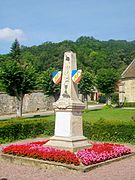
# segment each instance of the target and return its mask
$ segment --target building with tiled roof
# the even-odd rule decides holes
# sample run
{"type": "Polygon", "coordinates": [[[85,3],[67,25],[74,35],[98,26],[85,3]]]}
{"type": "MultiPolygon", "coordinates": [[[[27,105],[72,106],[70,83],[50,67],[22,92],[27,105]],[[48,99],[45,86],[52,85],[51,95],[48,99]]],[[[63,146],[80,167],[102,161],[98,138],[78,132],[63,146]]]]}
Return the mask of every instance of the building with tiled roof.
{"type": "Polygon", "coordinates": [[[119,86],[119,102],[122,103],[126,101],[127,102],[135,102],[135,58],[122,74],[121,77],[121,82],[119,86]]]}

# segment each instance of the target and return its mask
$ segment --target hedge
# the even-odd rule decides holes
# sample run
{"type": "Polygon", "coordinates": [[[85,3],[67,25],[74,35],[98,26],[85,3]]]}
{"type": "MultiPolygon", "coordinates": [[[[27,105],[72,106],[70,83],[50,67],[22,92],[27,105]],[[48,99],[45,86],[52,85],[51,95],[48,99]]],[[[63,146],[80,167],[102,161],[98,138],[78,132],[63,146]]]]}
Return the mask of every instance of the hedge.
{"type": "Polygon", "coordinates": [[[84,122],[84,135],[90,139],[92,140],[101,141],[118,142],[126,143],[130,143],[135,144],[135,122],[125,123],[113,123],[105,122],[107,121],[101,119],[97,122],[93,124],[92,124],[88,122],[84,122]]]}
{"type": "Polygon", "coordinates": [[[42,134],[44,134],[46,136],[52,136],[54,132],[54,120],[49,120],[43,119],[37,118],[39,119],[29,119],[25,120],[23,119],[19,120],[7,121],[0,122],[0,143],[9,142],[16,140],[30,138],[32,137],[33,138],[38,136],[42,134]]]}
{"type": "Polygon", "coordinates": [[[124,102],[124,107],[135,107],[135,102],[124,102]]]}
{"type": "MultiPolygon", "coordinates": [[[[40,136],[42,135],[47,136],[52,136],[54,133],[54,120],[47,120],[44,118],[36,118],[38,119],[21,120],[7,121],[3,122],[5,121],[0,122],[0,143],[10,142],[13,141],[17,140],[22,139],[40,136]]],[[[122,123],[116,122],[118,123],[114,123],[108,122],[103,119],[100,120],[95,122],[96,123],[91,123],[87,121],[83,121],[84,129],[84,135],[89,139],[99,141],[103,141],[122,142],[135,144],[135,122],[122,123]]]]}

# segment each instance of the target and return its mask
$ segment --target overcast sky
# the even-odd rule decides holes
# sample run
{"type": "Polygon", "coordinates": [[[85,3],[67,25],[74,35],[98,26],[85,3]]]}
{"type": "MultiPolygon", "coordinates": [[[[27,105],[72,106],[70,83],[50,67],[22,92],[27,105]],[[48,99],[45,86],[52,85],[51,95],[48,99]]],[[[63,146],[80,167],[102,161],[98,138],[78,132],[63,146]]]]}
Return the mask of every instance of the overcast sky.
{"type": "Polygon", "coordinates": [[[29,46],[42,44],[42,43],[47,41],[58,42],[64,40],[72,40],[74,41],[81,36],[92,36],[100,40],[119,39],[126,40],[130,41],[135,40],[135,0],[0,0],[0,54],[8,53],[13,42],[16,37],[19,40],[21,45],[29,46]]]}

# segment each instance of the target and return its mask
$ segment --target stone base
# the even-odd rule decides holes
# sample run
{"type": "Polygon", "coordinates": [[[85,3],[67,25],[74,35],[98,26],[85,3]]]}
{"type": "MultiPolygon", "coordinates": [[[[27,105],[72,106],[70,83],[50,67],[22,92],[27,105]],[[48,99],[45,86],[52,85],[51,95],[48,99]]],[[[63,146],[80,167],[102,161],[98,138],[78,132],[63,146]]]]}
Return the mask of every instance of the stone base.
{"type": "Polygon", "coordinates": [[[51,137],[49,141],[44,145],[45,147],[49,146],[62,149],[68,150],[72,152],[75,152],[80,149],[88,148],[92,145],[89,143],[88,142],[88,141],[86,137],[82,136],[68,137],[64,137],[55,136],[51,137]]]}

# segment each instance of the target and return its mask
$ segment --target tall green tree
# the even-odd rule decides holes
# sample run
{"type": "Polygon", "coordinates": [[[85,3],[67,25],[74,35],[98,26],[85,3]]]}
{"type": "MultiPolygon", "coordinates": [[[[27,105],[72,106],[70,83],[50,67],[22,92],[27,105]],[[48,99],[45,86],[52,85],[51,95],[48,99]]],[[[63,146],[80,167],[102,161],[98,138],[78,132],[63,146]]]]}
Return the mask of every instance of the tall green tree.
{"type": "Polygon", "coordinates": [[[106,95],[107,101],[108,106],[111,102],[111,94],[115,92],[116,83],[119,78],[119,76],[117,72],[113,69],[101,69],[97,74],[96,79],[97,87],[100,91],[106,95]]]}
{"type": "Polygon", "coordinates": [[[25,63],[25,60],[22,60],[20,45],[16,39],[11,48],[11,58],[1,64],[0,71],[0,81],[2,84],[3,88],[7,94],[11,95],[16,97],[17,101],[16,108],[17,106],[17,117],[21,117],[22,115],[22,108],[24,95],[28,93],[35,88],[36,82],[36,73],[34,68],[31,64],[25,63]]]}
{"type": "Polygon", "coordinates": [[[20,62],[21,60],[21,48],[18,40],[16,38],[11,47],[11,50],[10,55],[12,59],[17,61],[20,62]]]}
{"type": "Polygon", "coordinates": [[[82,77],[78,87],[79,88],[79,92],[83,95],[83,98],[86,104],[86,108],[87,108],[88,100],[88,94],[89,96],[92,91],[93,91],[94,87],[94,81],[95,83],[94,75],[90,72],[85,70],[82,74],[82,77]]]}
{"type": "Polygon", "coordinates": [[[59,98],[60,92],[60,84],[57,85],[53,83],[55,82],[52,81],[52,73],[54,72],[54,68],[49,68],[49,69],[41,73],[43,74],[39,75],[38,82],[40,88],[43,89],[45,95],[49,96],[53,96],[55,100],[55,101],[59,98]]]}

